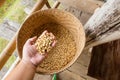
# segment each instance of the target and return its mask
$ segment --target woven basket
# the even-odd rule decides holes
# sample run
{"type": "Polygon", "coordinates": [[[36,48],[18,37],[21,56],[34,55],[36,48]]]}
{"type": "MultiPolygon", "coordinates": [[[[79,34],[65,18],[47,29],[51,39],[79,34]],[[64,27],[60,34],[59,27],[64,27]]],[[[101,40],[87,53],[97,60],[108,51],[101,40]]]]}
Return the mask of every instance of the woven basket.
{"type": "MultiPolygon", "coordinates": [[[[75,55],[73,59],[65,66],[61,69],[59,70],[48,72],[50,71],[46,72],[41,72],[43,71],[39,68],[38,67],[36,72],[44,74],[50,74],[57,73],[64,70],[65,69],[69,67],[74,63],[81,53],[84,47],[85,43],[85,34],[83,28],[83,27],[78,19],[71,14],[65,11],[60,10],[56,9],[47,9],[49,10],[38,11],[34,13],[26,19],[24,23],[22,25],[21,29],[19,31],[17,38],[17,47],[20,59],[21,57],[22,59],[22,52],[23,46],[27,39],[36,35],[32,35],[35,33],[35,29],[39,28],[42,25],[49,23],[55,23],[59,24],[63,26],[70,31],[70,32],[73,36],[76,44],[77,50],[75,55]]],[[[37,32],[36,33],[37,35],[37,32]]]]}

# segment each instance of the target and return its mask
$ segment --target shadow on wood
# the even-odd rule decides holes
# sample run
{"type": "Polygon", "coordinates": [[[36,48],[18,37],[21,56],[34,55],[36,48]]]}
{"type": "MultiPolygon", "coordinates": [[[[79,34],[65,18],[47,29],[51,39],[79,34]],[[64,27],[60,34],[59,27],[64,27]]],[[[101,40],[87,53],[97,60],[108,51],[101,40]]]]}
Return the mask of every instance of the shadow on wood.
{"type": "Polygon", "coordinates": [[[88,76],[89,75],[93,77],[95,77],[101,80],[120,80],[120,40],[116,40],[116,41],[111,42],[97,46],[93,48],[91,60],[88,72],[88,76]]]}

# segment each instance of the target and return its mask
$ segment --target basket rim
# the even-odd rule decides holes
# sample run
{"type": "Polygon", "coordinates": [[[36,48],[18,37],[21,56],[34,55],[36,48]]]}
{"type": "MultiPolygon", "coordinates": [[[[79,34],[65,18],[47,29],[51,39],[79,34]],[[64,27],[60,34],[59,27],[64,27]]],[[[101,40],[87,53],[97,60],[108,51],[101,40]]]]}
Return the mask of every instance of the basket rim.
{"type": "Polygon", "coordinates": [[[44,72],[40,72],[38,71],[37,73],[47,74],[51,74],[58,73],[63,71],[67,68],[73,65],[74,63],[80,55],[82,51],[84,48],[86,39],[85,38],[85,33],[82,25],[80,21],[81,20],[79,20],[72,14],[66,11],[61,10],[57,9],[48,9],[46,10],[41,10],[43,11],[40,10],[33,13],[28,17],[27,17],[21,26],[21,27],[19,30],[17,37],[17,51],[19,55],[20,58],[22,58],[22,54],[20,54],[19,49],[18,51],[19,45],[18,44],[20,31],[22,30],[22,27],[24,27],[24,24],[32,17],[37,14],[40,14],[38,13],[49,11],[47,12],[52,11],[61,11],[68,14],[72,17],[75,17],[76,20],[79,21],[79,22],[82,27],[80,27],[82,31],[83,37],[84,38],[82,44],[81,50],[78,57],[77,57],[73,60],[74,59],[70,60],[74,62],[69,64],[71,65],[68,65],[68,67],[66,66],[62,68],[59,70],[55,70],[55,72],[46,72],[48,73],[44,72]]]}

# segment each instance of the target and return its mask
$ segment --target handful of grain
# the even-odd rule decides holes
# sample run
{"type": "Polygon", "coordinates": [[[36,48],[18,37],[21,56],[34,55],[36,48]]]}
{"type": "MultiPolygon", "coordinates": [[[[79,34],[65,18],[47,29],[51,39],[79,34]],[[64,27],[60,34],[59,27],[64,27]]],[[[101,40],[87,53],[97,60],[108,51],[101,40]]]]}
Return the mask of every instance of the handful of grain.
{"type": "Polygon", "coordinates": [[[41,55],[46,53],[50,51],[52,49],[55,39],[54,35],[51,33],[46,32],[48,31],[44,31],[38,38],[35,43],[36,47],[36,48],[41,55]]]}

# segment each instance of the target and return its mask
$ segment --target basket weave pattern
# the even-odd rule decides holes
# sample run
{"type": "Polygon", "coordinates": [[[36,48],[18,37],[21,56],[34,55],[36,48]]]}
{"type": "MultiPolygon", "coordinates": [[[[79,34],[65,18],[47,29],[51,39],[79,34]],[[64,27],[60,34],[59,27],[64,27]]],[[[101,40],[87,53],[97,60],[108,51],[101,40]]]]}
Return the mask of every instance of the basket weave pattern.
{"type": "Polygon", "coordinates": [[[76,49],[77,49],[74,57],[71,61],[70,63],[69,63],[65,66],[59,70],[45,72],[43,71],[42,70],[40,67],[38,67],[36,72],[46,74],[50,74],[57,73],[61,71],[62,71],[70,66],[74,63],[81,53],[84,47],[85,43],[85,34],[82,26],[79,20],[71,14],[65,11],[63,11],[56,9],[50,9],[48,10],[38,11],[34,13],[28,18],[26,19],[21,28],[19,31],[17,38],[17,47],[20,58],[22,58],[22,50],[23,46],[27,39],[29,39],[29,38],[37,35],[38,36],[44,31],[38,31],[36,30],[45,24],[52,23],[60,24],[61,25],[68,30],[69,30],[69,32],[73,35],[76,45],[76,49]]]}

